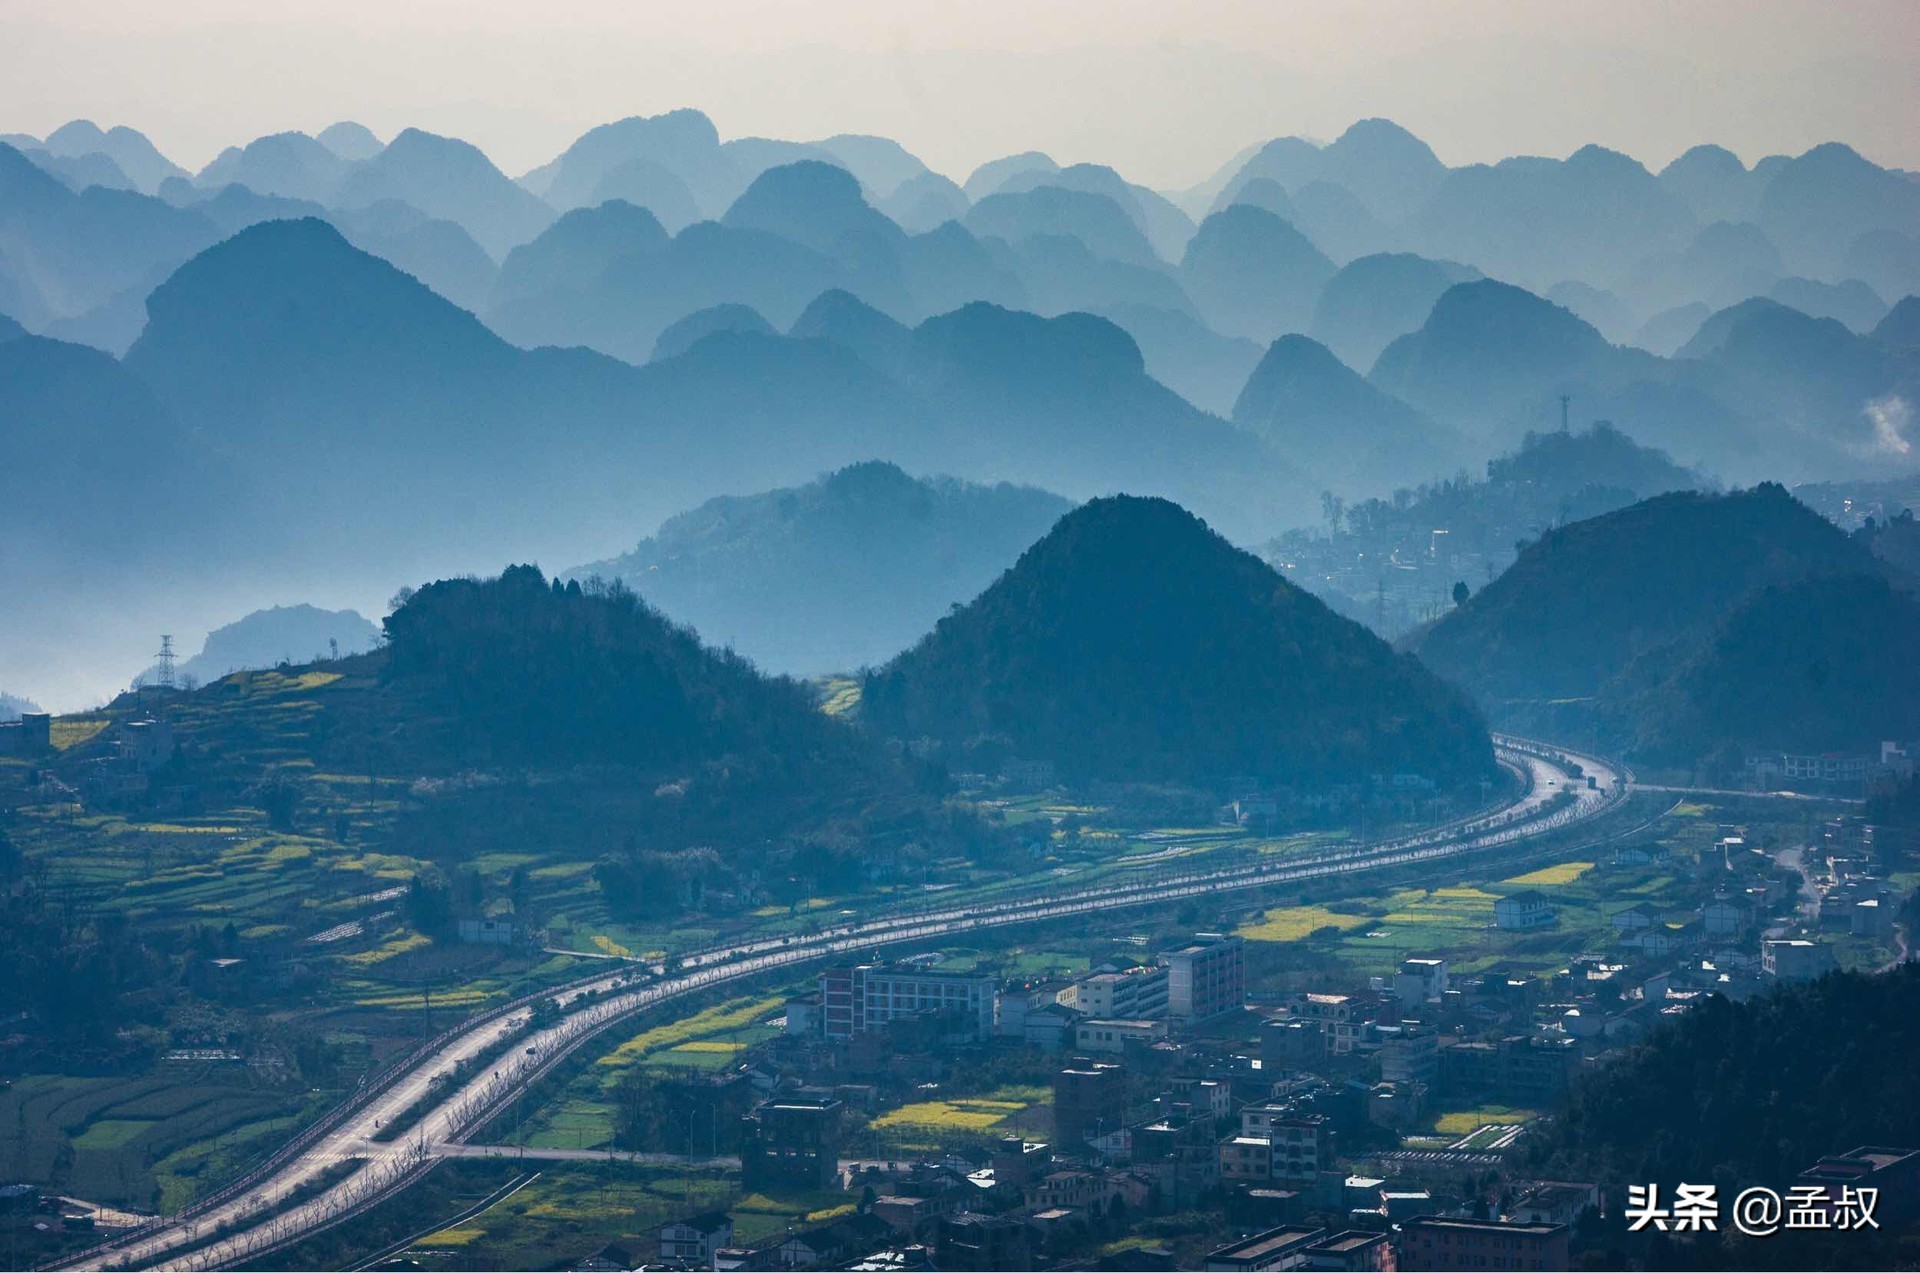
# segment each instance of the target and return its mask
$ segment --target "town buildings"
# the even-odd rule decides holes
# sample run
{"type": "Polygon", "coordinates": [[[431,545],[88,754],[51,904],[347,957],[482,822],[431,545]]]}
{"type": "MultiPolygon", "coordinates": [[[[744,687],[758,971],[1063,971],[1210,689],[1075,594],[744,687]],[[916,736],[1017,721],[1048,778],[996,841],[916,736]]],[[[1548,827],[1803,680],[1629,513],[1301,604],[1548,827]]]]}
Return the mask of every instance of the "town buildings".
{"type": "Polygon", "coordinates": [[[998,987],[996,977],[987,972],[946,972],[935,968],[898,964],[866,964],[828,969],[821,974],[822,1028],[826,1039],[840,1041],[885,1028],[893,1020],[938,1015],[949,1018],[957,1032],[976,1039],[993,1034],[998,987]]]}
{"type": "Polygon", "coordinates": [[[0,755],[32,757],[45,754],[51,750],[51,715],[44,713],[24,713],[16,720],[0,722],[0,755]]]}
{"type": "Polygon", "coordinates": [[[1190,944],[1161,954],[1161,961],[1168,969],[1168,1016],[1185,1023],[1208,1021],[1241,1006],[1245,998],[1244,940],[1236,936],[1201,932],[1190,944]]]}
{"type": "Polygon", "coordinates": [[[1400,1229],[1398,1267],[1404,1273],[1432,1270],[1563,1270],[1569,1267],[1569,1231],[1565,1224],[1524,1223],[1456,1217],[1420,1216],[1405,1222],[1400,1229]]]}
{"type": "Polygon", "coordinates": [[[1555,917],[1549,898],[1537,891],[1529,890],[1496,899],[1494,909],[1496,927],[1507,930],[1525,930],[1553,925],[1555,917]]]}
{"type": "Polygon", "coordinates": [[[1071,1152],[1083,1144],[1088,1138],[1124,1126],[1127,1112],[1127,1093],[1125,1073],[1121,1066],[1078,1056],[1055,1075],[1053,1087],[1056,1139],[1062,1147],[1071,1152]]]}
{"type": "Polygon", "coordinates": [[[681,1263],[691,1268],[711,1269],[719,1252],[733,1243],[733,1222],[731,1216],[721,1212],[711,1212],[662,1225],[655,1233],[660,1260],[681,1263]]]}
{"type": "Polygon", "coordinates": [[[773,1183],[819,1189],[838,1177],[844,1104],[836,1098],[792,1096],[761,1103],[743,1120],[741,1156],[743,1180],[750,1189],[773,1183]]]}
{"type": "Polygon", "coordinates": [[[1092,1018],[1140,1020],[1166,1018],[1170,1008],[1170,969],[1167,965],[1139,966],[1122,971],[1094,973],[1075,982],[1070,1006],[1092,1018]]]}

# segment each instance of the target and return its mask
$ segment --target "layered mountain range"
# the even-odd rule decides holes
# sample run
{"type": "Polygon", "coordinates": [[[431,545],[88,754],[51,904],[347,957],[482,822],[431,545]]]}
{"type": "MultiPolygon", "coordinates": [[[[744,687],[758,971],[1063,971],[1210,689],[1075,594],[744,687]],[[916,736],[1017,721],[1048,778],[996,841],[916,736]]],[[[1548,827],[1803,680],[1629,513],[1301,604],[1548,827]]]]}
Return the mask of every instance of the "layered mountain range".
{"type": "Polygon", "coordinates": [[[220,586],[176,588],[165,600],[207,625],[268,600],[256,583],[288,572],[361,607],[409,575],[536,555],[562,564],[593,559],[712,497],[786,489],[870,458],[966,482],[1027,484],[1077,501],[1121,490],[1174,498],[1241,543],[1318,522],[1324,493],[1359,501],[1473,468],[1569,418],[1610,420],[1632,437],[1732,481],[1845,479],[1911,465],[1920,343],[1909,330],[1920,269],[1920,185],[1835,143],[1749,165],[1720,149],[1699,147],[1657,174],[1609,150],[1450,169],[1403,128],[1369,119],[1326,145],[1282,138],[1242,154],[1194,190],[1155,192],[1107,166],[1023,152],[948,178],[886,138],[728,139],[692,110],[604,125],[516,180],[467,142],[408,128],[385,142],[357,124],[256,138],[187,173],[133,129],[76,122],[45,137],[0,137],[0,347],[9,363],[7,471],[58,488],[82,437],[110,466],[72,479],[112,490],[90,499],[9,502],[0,532],[49,550],[9,557],[0,590],[27,587],[76,553],[128,603],[149,562],[191,554],[220,586]]]}

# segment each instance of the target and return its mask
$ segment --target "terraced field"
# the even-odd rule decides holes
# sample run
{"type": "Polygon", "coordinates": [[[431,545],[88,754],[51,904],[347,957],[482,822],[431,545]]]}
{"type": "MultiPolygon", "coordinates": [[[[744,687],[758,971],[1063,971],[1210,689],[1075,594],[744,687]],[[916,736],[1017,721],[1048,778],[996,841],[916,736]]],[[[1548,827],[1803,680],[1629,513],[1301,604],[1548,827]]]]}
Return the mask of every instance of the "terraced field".
{"type": "Polygon", "coordinates": [[[94,1201],[141,1209],[182,1204],[196,1191],[202,1178],[220,1180],[226,1171],[287,1135],[316,1105],[306,1093],[292,1094],[251,1081],[243,1065],[198,1066],[197,1072],[136,1078],[91,1078],[39,1075],[19,1079],[0,1098],[0,1171],[9,1179],[42,1180],[61,1190],[94,1201]]]}

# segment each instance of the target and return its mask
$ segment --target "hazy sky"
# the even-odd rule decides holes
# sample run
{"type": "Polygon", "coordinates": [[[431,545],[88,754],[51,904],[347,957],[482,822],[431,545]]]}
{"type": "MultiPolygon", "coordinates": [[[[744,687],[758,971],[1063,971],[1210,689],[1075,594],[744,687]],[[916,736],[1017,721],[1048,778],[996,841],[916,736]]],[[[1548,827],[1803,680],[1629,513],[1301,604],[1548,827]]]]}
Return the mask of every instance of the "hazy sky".
{"type": "Polygon", "coordinates": [[[1250,0],[964,0],[710,0],[692,5],[615,0],[0,0],[0,130],[42,134],[74,116],[141,127],[178,161],[196,169],[226,145],[269,132],[357,118],[384,135],[410,124],[471,139],[514,175],[549,158],[588,125],[693,104],[710,113],[723,134],[812,138],[846,130],[892,135],[951,176],[1010,150],[1043,148],[1062,161],[1104,161],[1163,188],[1195,184],[1243,145],[1284,133],[1331,138],[1356,118],[1385,114],[1418,132],[1451,164],[1524,153],[1564,154],[1590,140],[1624,150],[1656,168],[1695,141],[1720,141],[1748,159],[1840,138],[1880,162],[1920,169],[1920,1],[1659,0],[1351,4],[1250,0]]]}

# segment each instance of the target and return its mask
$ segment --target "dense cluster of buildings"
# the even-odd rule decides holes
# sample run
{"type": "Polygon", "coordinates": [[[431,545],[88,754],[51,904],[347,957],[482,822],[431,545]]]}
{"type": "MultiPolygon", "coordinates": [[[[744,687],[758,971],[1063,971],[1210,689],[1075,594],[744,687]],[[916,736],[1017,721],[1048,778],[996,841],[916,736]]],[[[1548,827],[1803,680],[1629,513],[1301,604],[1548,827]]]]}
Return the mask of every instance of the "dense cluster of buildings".
{"type": "Polygon", "coordinates": [[[992,969],[952,970],[927,962],[857,964],[828,968],[819,977],[818,990],[788,1003],[787,1032],[842,1044],[886,1031],[897,1021],[932,1022],[954,1040],[1018,1039],[1050,1051],[1121,1052],[1128,1044],[1166,1039],[1171,1031],[1204,1025],[1241,1009],[1245,995],[1244,941],[1237,936],[1204,933],[1160,955],[1155,963],[1101,969],[1078,979],[1006,986],[992,969]]]}
{"type": "MultiPolygon", "coordinates": [[[[1438,1111],[1482,1108],[1553,1109],[1575,1079],[1708,993],[1738,995],[1831,968],[1838,936],[1878,932],[1895,900],[1873,871],[1882,853],[1858,819],[1839,819],[1788,865],[1747,847],[1741,827],[1723,827],[1696,864],[1665,861],[1658,846],[1621,845],[1615,864],[1698,870],[1685,913],[1630,899],[1609,912],[1611,939],[1549,977],[1497,966],[1464,975],[1439,954],[1404,957],[1388,976],[1250,998],[1242,939],[1201,933],[1141,960],[1117,960],[1072,978],[1003,979],[991,969],[938,960],[851,963],[822,972],[817,990],[788,1002],[785,1031],[730,1083],[746,1094],[735,1117],[747,1188],[844,1189],[856,1213],[757,1244],[734,1244],[711,1217],[662,1235],[660,1257],[703,1269],[1169,1268],[1173,1252],[1117,1241],[1157,1214],[1212,1215],[1207,1269],[1562,1269],[1579,1226],[1619,1205],[1591,1182],[1515,1178],[1508,1155],[1524,1128],[1490,1119],[1446,1137],[1432,1133],[1438,1111]],[[930,1095],[995,1054],[1051,1054],[1051,1107],[987,1152],[976,1135],[936,1152],[887,1156],[868,1116],[930,1095]]],[[[1920,1212],[1920,1155],[1870,1146],[1808,1169],[1836,1192],[1869,1176],[1920,1212]]],[[[1512,893],[1492,923],[1523,932],[1559,924],[1550,892],[1512,893]]]]}

